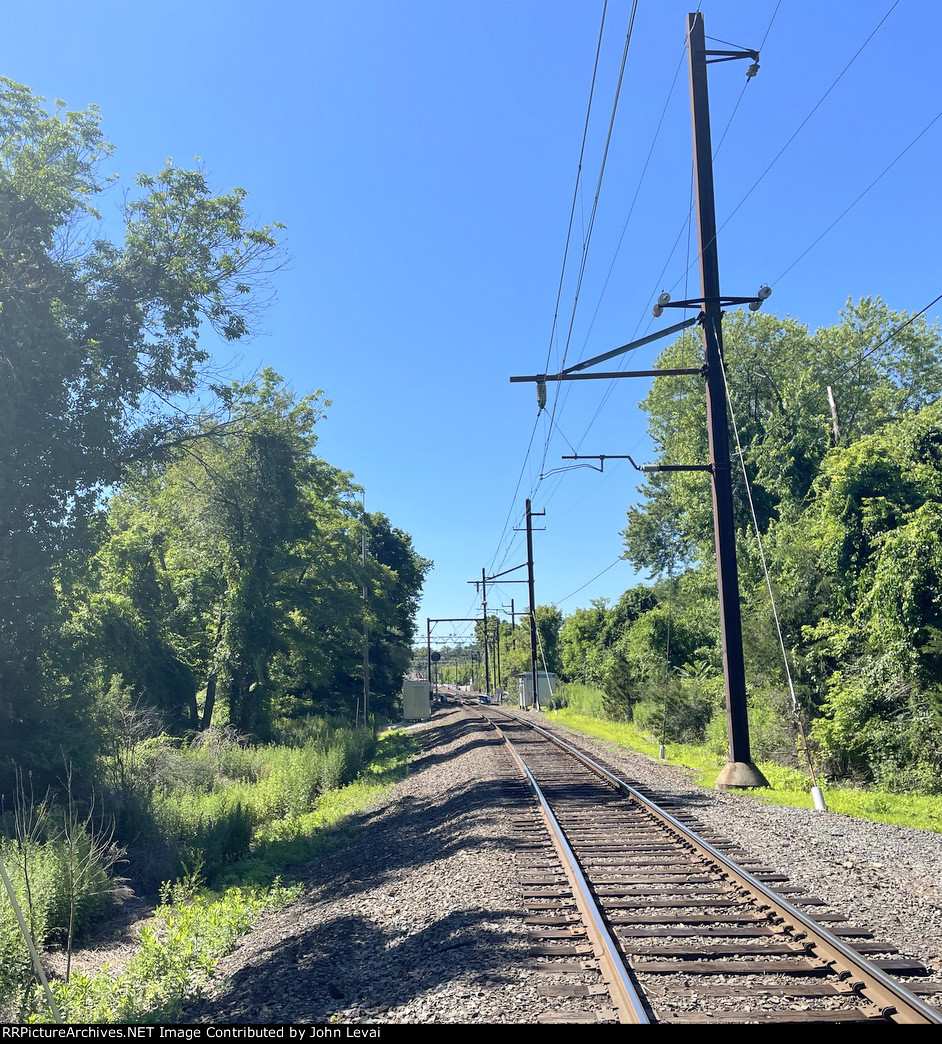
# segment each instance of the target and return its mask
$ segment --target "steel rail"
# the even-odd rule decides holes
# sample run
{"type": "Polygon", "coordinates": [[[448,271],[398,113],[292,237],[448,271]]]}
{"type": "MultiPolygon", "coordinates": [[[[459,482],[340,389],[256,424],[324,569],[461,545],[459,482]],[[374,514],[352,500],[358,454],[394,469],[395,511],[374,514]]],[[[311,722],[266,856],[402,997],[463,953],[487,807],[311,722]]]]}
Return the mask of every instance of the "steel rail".
{"type": "Polygon", "coordinates": [[[886,1017],[898,1023],[927,1024],[942,1024],[942,1015],[911,993],[903,986],[789,903],[645,796],[578,749],[531,721],[505,710],[500,710],[508,717],[528,726],[571,754],[610,783],[639,803],[668,826],[695,850],[719,865],[728,879],[743,889],[761,895],[767,910],[783,921],[800,928],[804,943],[814,948],[816,956],[830,966],[849,989],[868,1000],[886,1017]]]}
{"type": "Polygon", "coordinates": [[[600,964],[600,970],[619,1015],[619,1022],[630,1024],[652,1024],[645,1005],[636,989],[613,938],[591,893],[590,887],[563,830],[538,784],[513,743],[495,721],[486,715],[482,715],[501,737],[511,755],[529,784],[538,802],[552,841],[570,883],[575,901],[600,964]]]}

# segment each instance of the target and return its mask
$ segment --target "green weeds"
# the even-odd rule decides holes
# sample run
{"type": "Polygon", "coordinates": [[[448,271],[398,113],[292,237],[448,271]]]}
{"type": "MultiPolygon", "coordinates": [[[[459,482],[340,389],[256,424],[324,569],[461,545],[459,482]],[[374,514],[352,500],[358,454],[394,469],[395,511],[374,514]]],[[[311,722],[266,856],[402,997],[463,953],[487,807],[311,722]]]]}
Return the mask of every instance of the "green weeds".
{"type": "MultiPolygon", "coordinates": [[[[239,937],[264,913],[286,905],[299,895],[300,887],[286,888],[276,883],[266,889],[230,888],[220,895],[180,887],[168,888],[152,920],[142,928],[138,949],[119,973],[111,974],[107,968],[97,975],[73,974],[69,981],[50,984],[64,1020],[71,1023],[153,1023],[177,1018],[185,1002],[198,996],[220,957],[231,950],[239,937]]],[[[45,998],[35,987],[30,995],[24,1022],[50,1022],[45,998]]]]}
{"type": "MultiPolygon", "coordinates": [[[[202,791],[191,788],[161,797],[160,814],[187,840],[194,870],[161,890],[161,902],[152,920],[142,929],[137,950],[122,969],[89,975],[78,971],[51,986],[66,1021],[85,1023],[136,1023],[165,1021],[178,1016],[184,1003],[199,995],[218,961],[264,912],[282,907],[297,896],[301,887],[291,882],[290,868],[350,842],[356,833],[354,816],[378,800],[394,783],[406,775],[414,741],[406,732],[390,732],[378,737],[339,736],[333,730],[327,748],[332,769],[326,774],[309,735],[300,749],[264,747],[265,756],[236,757],[218,751],[213,756],[240,780],[221,792],[198,772],[189,779],[202,779],[202,791]],[[352,760],[373,756],[355,781],[331,790],[328,781],[348,776],[352,760]],[[216,876],[215,890],[202,886],[210,864],[216,876]]],[[[21,994],[30,971],[16,947],[17,938],[6,930],[9,904],[0,905],[0,994],[8,1005],[18,993],[20,1021],[50,1022],[46,999],[36,986],[21,994]]],[[[48,867],[33,874],[33,889],[57,874],[48,867]]],[[[44,921],[36,937],[49,938],[44,921]]]]}

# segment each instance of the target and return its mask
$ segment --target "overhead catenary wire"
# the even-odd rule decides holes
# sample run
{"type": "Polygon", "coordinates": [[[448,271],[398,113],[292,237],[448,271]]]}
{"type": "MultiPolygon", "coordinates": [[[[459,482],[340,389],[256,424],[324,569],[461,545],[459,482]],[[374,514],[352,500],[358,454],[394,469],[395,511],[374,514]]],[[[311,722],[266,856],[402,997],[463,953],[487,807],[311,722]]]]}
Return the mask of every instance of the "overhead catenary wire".
{"type": "MultiPolygon", "coordinates": [[[[661,279],[669,264],[684,231],[687,233],[687,254],[688,264],[684,274],[685,298],[687,297],[687,281],[690,269],[689,261],[693,223],[692,218],[694,199],[694,174],[692,161],[691,163],[689,193],[689,204],[686,220],[674,242],[667,260],[654,286],[660,285],[661,279]]],[[[579,449],[615,390],[616,380],[610,380],[608,385],[579,442],[579,449]]],[[[635,352],[631,352],[622,362],[620,368],[626,366],[635,352]]],[[[633,339],[638,335],[643,319],[636,326],[631,338],[633,339]]],[[[688,330],[684,330],[681,340],[686,341],[688,334],[688,330]]],[[[649,316],[648,327],[652,318],[649,316]]]]}
{"type": "MultiPolygon", "coordinates": [[[[883,16],[826,89],[792,134],[772,158],[760,175],[720,227],[724,227],[753,192],[763,179],[791,145],[803,129],[824,103],[828,97],[847,74],[848,72],[877,34],[897,5],[898,0],[888,6],[888,8],[883,16]]],[[[587,427],[581,438],[577,439],[575,446],[560,428],[559,403],[559,388],[557,388],[557,395],[554,400],[553,410],[550,416],[546,418],[546,430],[540,468],[540,474],[535,477],[531,474],[531,496],[545,486],[543,478],[542,469],[548,456],[552,438],[558,433],[573,450],[579,452],[589,431],[604,404],[604,400],[587,427]]],[[[511,505],[499,539],[497,549],[494,556],[494,560],[500,557],[503,551],[505,561],[510,548],[514,546],[514,539],[505,542],[509,525],[514,513],[514,507],[511,505]]],[[[714,150],[714,156],[723,146],[728,131],[740,107],[740,103],[744,96],[745,89],[741,93],[728,119],[718,144],[714,150]]],[[[690,216],[689,212],[680,231],[665,265],[665,272],[676,252],[676,249],[685,230],[690,234],[690,216]]],[[[759,47],[760,52],[768,39],[777,15],[781,7],[781,0],[777,1],[759,47]]],[[[914,145],[918,138],[913,140],[910,144],[878,177],[884,177],[896,162],[900,160],[905,152],[914,145]]],[[[544,502],[550,499],[553,493],[560,489],[561,476],[553,476],[557,480],[552,486],[552,491],[546,490],[550,495],[544,497],[544,502]]],[[[519,494],[520,488],[527,465],[525,461],[515,488],[515,498],[519,494]]],[[[578,181],[582,181],[582,163],[584,162],[586,137],[584,133],[583,140],[583,149],[580,155],[580,175],[578,181]]],[[[591,232],[594,219],[594,214],[588,218],[587,231],[587,237],[591,232]]],[[[557,295],[557,312],[554,318],[554,327],[558,319],[558,309],[561,302],[561,296],[557,295]]],[[[535,433],[531,438],[527,459],[532,451],[535,438],[535,433]]],[[[574,209],[576,201],[576,193],[574,192],[573,210],[570,217],[574,220],[574,209]]],[[[851,209],[862,197],[858,197],[847,209],[851,209]]],[[[688,251],[688,258],[687,271],[692,267],[688,251]]],[[[926,133],[933,124],[929,124],[920,134],[926,133]]],[[[565,353],[569,352],[569,339],[568,337],[565,353]]],[[[787,269],[777,278],[783,278],[787,273],[787,269]]],[[[595,70],[593,76],[593,89],[595,85],[595,70]]],[[[653,145],[648,154],[649,159],[653,149],[653,145]]],[[[646,165],[642,174],[642,179],[647,169],[646,165]]],[[[796,264],[802,259],[800,257],[792,264],[796,264]]],[[[846,211],[835,220],[839,221],[846,211]]],[[[563,279],[561,275],[560,288],[563,284],[563,279]]],[[[567,354],[563,354],[563,359],[567,359],[567,354]]],[[[827,234],[831,226],[822,235],[827,234]]],[[[877,350],[878,346],[874,346],[872,350],[877,350]]],[[[654,139],[657,140],[657,131],[654,139]]],[[[570,240],[567,236],[567,245],[570,240]]],[[[578,295],[575,303],[578,304],[578,295]]],[[[567,385],[566,392],[570,390],[567,385]]],[[[865,191],[869,191],[872,185],[865,191]]],[[[815,244],[808,248],[810,250],[815,244]]]]}
{"type": "MultiPolygon", "coordinates": [[[[728,222],[777,161],[866,47],[892,12],[899,1],[895,1],[883,17],[828,88],[792,135],[728,217],[721,228],[728,222]]],[[[841,219],[902,157],[931,127],[942,115],[941,111],[884,170],[816,240],[808,249],[777,278],[780,279],[822,238],[838,223],[841,219]]],[[[688,231],[688,249],[687,264],[683,277],[685,281],[692,267],[699,259],[699,255],[694,261],[690,261],[689,244],[689,232],[692,225],[691,219],[693,204],[691,200],[685,222],[674,241],[667,259],[654,286],[660,285],[685,229],[688,231]]],[[[613,390],[614,380],[609,385],[587,426],[583,438],[579,440],[579,448],[595,422],[613,390]]],[[[718,154],[750,80],[748,78],[728,121],[719,143],[713,151],[714,158],[718,154]]],[[[764,47],[781,4],[779,0],[773,12],[759,48],[764,47]]],[[[642,324],[638,323],[633,336],[637,336],[642,324]]],[[[680,280],[672,285],[677,286],[680,280]]]]}
{"type": "MultiPolygon", "coordinates": [[[[686,49],[686,38],[682,46],[680,55],[657,126],[632,198],[631,203],[604,282],[597,301],[595,310],[589,324],[583,344],[583,352],[584,352],[599,312],[603,300],[610,281],[632,216],[652,158],[657,142],[659,138],[680,72],[683,66],[686,49]]],[[[611,381],[608,386],[585,430],[577,448],[572,447],[576,453],[580,449],[588,433],[591,429],[612,392],[615,382],[611,381]]],[[[684,223],[663,270],[666,270],[680,237],[683,233],[683,229],[688,225],[692,208],[692,200],[684,223]]],[[[634,353],[632,352],[620,361],[617,369],[625,369],[634,353]]],[[[638,329],[643,321],[643,317],[639,321],[632,336],[636,335],[638,329]]],[[[567,388],[564,398],[564,404],[570,389],[567,388]]],[[[732,121],[731,115],[727,130],[732,121]]],[[[698,3],[697,10],[702,6],[698,3]]],[[[545,463],[545,456],[541,470],[545,463]]]]}
{"type": "Polygon", "coordinates": [[[545,368],[548,372],[553,345],[555,338],[571,239],[576,206],[582,181],[582,169],[586,146],[601,52],[607,9],[607,0],[604,0],[589,95],[575,182],[565,243],[549,344],[547,351],[545,368]]]}
{"type": "MultiPolygon", "coordinates": [[[[552,408],[547,419],[547,431],[537,481],[531,484],[530,494],[531,500],[543,484],[546,461],[554,427],[556,429],[573,452],[578,453],[594,422],[611,393],[614,385],[614,380],[609,385],[608,389],[579,441],[578,446],[574,446],[572,442],[566,437],[556,420],[556,413],[558,406],[560,385],[557,386],[552,408]]],[[[619,241],[619,249],[624,236],[626,228],[636,201],[656,143],[681,68],[683,63],[683,53],[682,53],[669,90],[667,100],[665,104],[645,163],[638,186],[633,197],[632,204],[619,241]]],[[[632,8],[631,18],[628,29],[620,70],[617,89],[611,115],[605,149],[606,156],[609,148],[619,94],[625,70],[634,16],[637,5],[636,2],[632,8]]],[[[516,486],[513,500],[498,541],[498,549],[492,557],[491,562],[495,561],[500,553],[500,549],[507,531],[509,520],[513,513],[513,505],[516,501],[519,488],[532,445],[534,433],[531,433],[531,438],[526,457],[516,486]]],[[[568,354],[573,328],[574,320],[579,299],[579,289],[577,285],[570,324],[569,333],[567,337],[566,347],[560,367],[564,367],[568,354]]],[[[685,229],[688,231],[688,244],[689,240],[690,217],[692,210],[691,202],[685,222],[672,249],[664,268],[666,270],[678,242],[685,229]]],[[[602,176],[604,172],[605,163],[603,158],[602,168],[599,175],[592,216],[590,220],[590,233],[593,225],[601,188],[602,176]]],[[[554,493],[559,489],[561,478],[557,474],[555,483],[550,493],[543,498],[545,503],[551,500],[554,493]]],[[[582,263],[580,267],[579,280],[579,286],[584,273],[588,242],[584,246],[582,263]]],[[[509,552],[509,545],[500,563],[506,562],[509,552]]],[[[620,362],[619,368],[624,368],[630,356],[620,362]]],[[[612,266],[609,271],[609,278],[615,262],[613,257],[612,266]]],[[[601,296],[596,308],[596,315],[601,301],[601,296]]],[[[554,330],[557,319],[554,315],[554,330]]],[[[692,197],[692,180],[691,182],[691,199],[692,197]]],[[[547,358],[547,365],[549,360],[549,352],[547,358]]],[[[606,287],[609,280],[606,278],[606,287]]],[[[568,236],[567,238],[567,251],[568,249],[568,236]]],[[[636,443],[640,443],[640,438],[636,443]]]]}
{"type": "MultiPolygon", "coordinates": [[[[556,339],[560,304],[564,285],[576,208],[582,181],[582,171],[601,53],[608,3],[604,0],[587,106],[582,139],[564,249],[558,286],[557,295],[546,358],[545,371],[549,371],[553,345],[556,339]]],[[[534,440],[539,423],[539,415],[535,421],[514,490],[509,509],[497,542],[497,549],[490,560],[492,564],[496,561],[514,513],[521,482],[529,462],[534,440]]],[[[545,451],[542,458],[545,462],[545,451]]]]}
{"type": "Polygon", "coordinates": [[[812,242],[786,269],[771,281],[771,285],[778,283],[819,243],[828,235],[831,231],[882,179],[915,145],[932,127],[942,116],[941,110],[929,122],[881,172],[812,242]]]}
{"type": "MultiPolygon", "coordinates": [[[[518,495],[523,477],[530,459],[530,455],[539,423],[539,417],[537,417],[531,430],[531,434],[514,490],[510,505],[497,545],[497,549],[490,560],[492,567],[500,553],[500,549],[514,514],[514,510],[518,503],[518,495]]],[[[499,564],[496,568],[500,568],[499,564]]]]}
{"type": "Polygon", "coordinates": [[[659,138],[676,84],[683,65],[685,53],[684,48],[677,66],[650,146],[636,187],[605,279],[583,343],[584,352],[614,270],[630,222],[659,138]]]}
{"type": "MultiPolygon", "coordinates": [[[[894,0],[890,7],[841,71],[828,87],[792,134],[771,160],[721,224],[716,228],[716,235],[725,228],[776,164],[859,57],[876,35],[901,0],[894,0]]],[[[703,244],[695,262],[698,263],[700,255],[707,245],[703,244]]]]}
{"type": "MultiPolygon", "coordinates": [[[[613,130],[631,42],[638,1],[633,0],[609,122],[588,225],[584,238],[579,270],[577,276],[567,335],[559,368],[561,370],[565,368],[572,339],[576,315],[593,231],[612,138],[613,130]]],[[[551,416],[552,420],[556,410],[562,386],[558,384],[555,390],[551,416]]],[[[552,429],[548,432],[540,467],[541,472],[545,464],[552,429]]]]}
{"type": "MultiPolygon", "coordinates": [[[[563,283],[571,238],[572,224],[574,219],[575,207],[580,187],[582,167],[585,151],[586,140],[589,118],[588,110],[585,122],[576,183],[573,194],[573,200],[571,206],[569,223],[564,254],[563,268],[561,272],[553,321],[553,331],[547,353],[545,370],[549,370],[549,362],[558,322],[558,315],[563,283]]],[[[619,241],[620,248],[633,208],[649,165],[652,154],[660,133],[669,104],[683,61],[683,48],[669,91],[652,143],[649,148],[647,158],[639,180],[639,184],[634,195],[631,208],[622,231],[622,235],[619,241]]],[[[532,448],[535,430],[531,436],[523,464],[516,484],[512,501],[497,543],[497,548],[490,562],[495,562],[501,554],[501,551],[514,510],[523,474],[526,470],[532,448]]],[[[542,485],[543,479],[542,474],[549,448],[553,428],[553,424],[548,424],[543,453],[541,458],[540,471],[535,481],[531,479],[529,494],[531,499],[535,498],[536,494],[542,485]]],[[[595,66],[593,71],[592,84],[590,92],[590,106],[596,80],[599,57],[599,51],[597,48],[595,66]]],[[[631,21],[633,24],[634,14],[637,4],[633,4],[631,21]]],[[[500,562],[506,561],[509,552],[508,548],[500,562]]],[[[558,397],[558,393],[554,401],[554,416],[558,397]]],[[[569,444],[574,452],[578,452],[578,448],[569,444]]],[[[603,17],[602,22],[604,27],[605,10],[603,8],[603,17]]],[[[628,36],[630,40],[631,24],[629,24],[628,36]]],[[[596,315],[601,301],[601,296],[596,308],[596,315]]],[[[600,26],[600,33],[599,46],[601,46],[601,36],[602,30],[600,26]]],[[[698,12],[702,4],[697,3],[698,12]]],[[[614,267],[614,258],[611,265],[614,267]]],[[[512,538],[509,545],[513,544],[512,538]]],[[[612,273],[610,268],[609,277],[612,273]]],[[[557,484],[555,489],[559,489],[557,484]]]]}

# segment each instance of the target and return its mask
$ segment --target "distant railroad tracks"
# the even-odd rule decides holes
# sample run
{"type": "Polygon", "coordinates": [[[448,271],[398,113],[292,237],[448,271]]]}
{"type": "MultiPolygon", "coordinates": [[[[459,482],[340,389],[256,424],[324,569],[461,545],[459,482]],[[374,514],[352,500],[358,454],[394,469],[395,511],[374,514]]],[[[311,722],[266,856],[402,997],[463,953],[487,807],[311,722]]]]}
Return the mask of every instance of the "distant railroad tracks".
{"type": "Polygon", "coordinates": [[[532,937],[531,953],[550,977],[576,973],[582,982],[550,981],[546,996],[592,996],[604,991],[590,980],[596,967],[612,1000],[611,1019],[637,1023],[801,1023],[846,1022],[942,1024],[942,1014],[916,995],[938,993],[938,986],[918,983],[928,973],[922,962],[900,958],[897,950],[827,908],[826,904],[697,824],[685,812],[654,800],[532,722],[492,707],[475,707],[501,734],[538,799],[542,818],[519,821],[518,863],[532,937]],[[905,987],[894,976],[908,977],[905,987]]]}

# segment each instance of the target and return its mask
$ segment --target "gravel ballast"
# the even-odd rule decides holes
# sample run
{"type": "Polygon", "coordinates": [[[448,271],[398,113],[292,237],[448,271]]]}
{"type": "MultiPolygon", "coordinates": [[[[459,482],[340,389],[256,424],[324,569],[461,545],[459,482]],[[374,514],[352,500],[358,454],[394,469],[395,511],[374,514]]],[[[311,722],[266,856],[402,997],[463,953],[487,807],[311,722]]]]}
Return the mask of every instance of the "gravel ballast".
{"type": "MultiPolygon", "coordinates": [[[[460,708],[445,706],[427,723],[412,727],[421,746],[409,777],[395,787],[380,807],[362,815],[357,843],[308,866],[305,896],[286,909],[266,917],[219,966],[208,996],[184,1010],[182,1021],[194,1023],[531,1023],[554,1011],[579,1011],[580,1002],[554,1000],[539,993],[542,977],[533,974],[515,869],[513,827],[521,818],[521,787],[498,739],[460,708]]],[[[766,806],[749,797],[706,790],[691,783],[683,770],[561,728],[550,719],[544,723],[627,779],[663,793],[682,795],[700,820],[839,909],[908,956],[920,958],[942,979],[942,835],[862,821],[826,812],[766,806]]]]}

